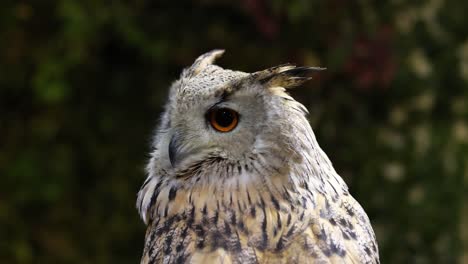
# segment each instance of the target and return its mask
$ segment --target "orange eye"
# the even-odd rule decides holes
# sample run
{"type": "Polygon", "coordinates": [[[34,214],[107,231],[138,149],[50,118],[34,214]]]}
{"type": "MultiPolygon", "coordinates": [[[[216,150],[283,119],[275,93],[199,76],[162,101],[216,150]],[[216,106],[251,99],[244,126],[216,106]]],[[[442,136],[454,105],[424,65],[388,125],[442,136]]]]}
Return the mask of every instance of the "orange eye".
{"type": "Polygon", "coordinates": [[[237,126],[239,117],[237,112],[231,109],[227,108],[215,108],[211,110],[210,110],[208,114],[208,119],[212,127],[216,130],[220,132],[229,132],[231,131],[237,126]]]}

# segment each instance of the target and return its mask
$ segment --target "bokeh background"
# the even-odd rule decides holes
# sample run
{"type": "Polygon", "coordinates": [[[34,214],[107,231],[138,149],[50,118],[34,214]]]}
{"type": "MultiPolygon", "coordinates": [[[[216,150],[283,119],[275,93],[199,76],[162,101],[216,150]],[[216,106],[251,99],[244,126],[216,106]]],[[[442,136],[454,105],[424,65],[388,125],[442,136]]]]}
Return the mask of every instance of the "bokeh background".
{"type": "Polygon", "coordinates": [[[468,2],[451,0],[411,1],[407,0],[373,1],[244,0],[240,1],[201,0],[188,2],[143,0],[127,1],[64,0],[52,1],[2,0],[0,13],[0,263],[138,263],[143,246],[144,226],[135,209],[136,194],[145,176],[143,168],[148,157],[150,139],[171,82],[200,54],[216,47],[228,50],[218,63],[224,67],[246,71],[253,71],[288,62],[300,65],[323,66],[329,69],[291,93],[311,110],[310,119],[319,141],[372,220],[379,241],[382,263],[468,263],[468,124],[468,2]]]}

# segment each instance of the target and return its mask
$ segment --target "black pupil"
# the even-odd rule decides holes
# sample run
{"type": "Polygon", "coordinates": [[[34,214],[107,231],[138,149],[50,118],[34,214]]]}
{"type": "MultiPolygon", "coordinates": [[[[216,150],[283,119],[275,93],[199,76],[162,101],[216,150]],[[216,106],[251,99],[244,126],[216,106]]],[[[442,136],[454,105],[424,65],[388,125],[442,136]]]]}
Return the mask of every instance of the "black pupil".
{"type": "Polygon", "coordinates": [[[234,119],[234,115],[231,110],[227,109],[220,109],[215,112],[215,120],[218,125],[222,127],[227,127],[231,125],[233,123],[234,119]]]}

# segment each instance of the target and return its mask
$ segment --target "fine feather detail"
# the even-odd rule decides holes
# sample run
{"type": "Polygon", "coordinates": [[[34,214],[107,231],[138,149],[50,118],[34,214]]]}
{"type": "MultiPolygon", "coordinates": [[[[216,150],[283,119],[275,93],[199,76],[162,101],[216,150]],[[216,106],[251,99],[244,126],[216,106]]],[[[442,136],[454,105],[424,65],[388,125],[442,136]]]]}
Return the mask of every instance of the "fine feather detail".
{"type": "Polygon", "coordinates": [[[315,67],[297,67],[293,65],[289,64],[285,64],[278,66],[274,67],[258,72],[252,74],[254,78],[260,82],[263,86],[267,88],[276,87],[293,88],[298,86],[313,78],[310,75],[315,72],[322,71],[327,68],[315,67]]]}
{"type": "Polygon", "coordinates": [[[209,65],[213,64],[214,61],[219,58],[223,55],[225,51],[221,49],[216,49],[201,55],[195,61],[191,66],[183,71],[182,77],[184,78],[188,78],[193,77],[199,73],[209,65]]]}
{"type": "MultiPolygon", "coordinates": [[[[336,172],[327,156],[319,146],[306,117],[307,109],[286,93],[285,89],[297,86],[310,79],[310,74],[324,68],[298,67],[287,64],[250,74],[225,70],[212,64],[223,51],[214,51],[200,56],[192,66],[184,71],[181,82],[176,83],[173,89],[180,89],[170,97],[170,112],[164,113],[161,127],[155,139],[155,147],[147,167],[148,177],[138,194],[137,207],[147,227],[142,263],[379,263],[378,249],[375,236],[366,213],[359,204],[349,193],[346,184],[336,172]],[[167,148],[169,139],[180,125],[170,116],[178,111],[184,117],[189,115],[195,103],[219,102],[223,95],[228,97],[227,104],[233,105],[239,100],[252,100],[246,107],[265,104],[256,109],[265,110],[264,120],[258,121],[261,125],[253,124],[248,128],[256,128],[255,138],[240,155],[234,159],[225,153],[208,151],[197,151],[185,165],[175,168],[169,167],[167,148]]],[[[230,140],[228,135],[222,140],[229,140],[228,153],[248,135],[242,133],[242,137],[230,140]]],[[[199,139],[192,136],[185,144],[197,144],[199,139]]],[[[209,145],[214,135],[209,135],[209,145]]]]}

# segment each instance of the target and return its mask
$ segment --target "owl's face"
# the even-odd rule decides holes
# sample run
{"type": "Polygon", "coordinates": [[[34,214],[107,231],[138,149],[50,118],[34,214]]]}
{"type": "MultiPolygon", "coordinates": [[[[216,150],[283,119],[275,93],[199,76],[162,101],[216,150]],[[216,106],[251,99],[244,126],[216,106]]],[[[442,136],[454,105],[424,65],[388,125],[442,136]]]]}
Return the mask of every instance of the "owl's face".
{"type": "MultiPolygon", "coordinates": [[[[202,98],[197,102],[189,103],[183,108],[176,105],[186,103],[183,97],[179,99],[168,114],[170,124],[162,142],[168,147],[163,147],[163,151],[167,150],[166,157],[167,165],[176,170],[180,170],[195,163],[208,159],[221,159],[235,162],[246,157],[252,151],[257,135],[261,134],[261,129],[265,120],[265,104],[263,96],[255,96],[255,89],[247,89],[230,94],[226,94],[218,92],[214,93],[209,96],[202,98]]],[[[230,84],[223,84],[215,90],[222,91],[224,85],[230,84]]]]}
{"type": "Polygon", "coordinates": [[[278,157],[276,164],[282,164],[281,155],[271,155],[271,152],[283,152],[286,157],[293,147],[290,141],[294,128],[291,114],[296,113],[303,117],[305,108],[286,94],[280,84],[288,84],[292,85],[305,81],[309,77],[300,77],[306,70],[288,66],[275,68],[251,74],[226,70],[211,64],[214,59],[223,53],[219,51],[213,51],[198,58],[192,66],[183,72],[181,78],[172,85],[166,110],[163,115],[160,127],[155,138],[153,156],[148,168],[150,172],[159,171],[175,175],[194,168],[198,169],[215,164],[223,164],[227,171],[248,167],[251,162],[263,155],[270,153],[269,161],[275,163],[274,157],[278,157]]]}

